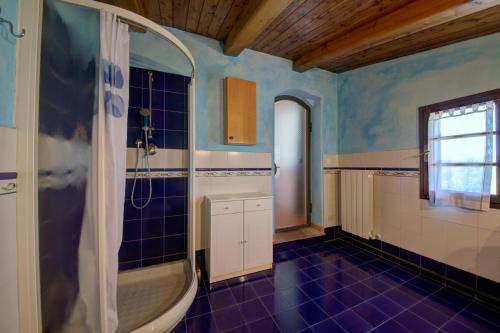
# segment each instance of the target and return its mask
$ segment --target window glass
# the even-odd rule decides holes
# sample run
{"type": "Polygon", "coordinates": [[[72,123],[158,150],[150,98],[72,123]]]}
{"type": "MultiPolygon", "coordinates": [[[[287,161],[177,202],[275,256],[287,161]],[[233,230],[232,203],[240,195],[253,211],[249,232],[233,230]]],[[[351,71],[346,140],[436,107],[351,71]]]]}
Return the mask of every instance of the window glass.
{"type": "Polygon", "coordinates": [[[486,112],[475,112],[477,113],[468,114],[461,116],[443,118],[440,120],[441,132],[441,136],[447,136],[467,134],[474,133],[480,133],[486,131],[486,118],[486,112]]]}
{"type": "Polygon", "coordinates": [[[440,140],[440,162],[445,163],[482,163],[485,155],[486,140],[486,136],[480,136],[476,137],[472,137],[455,139],[440,140]]]}

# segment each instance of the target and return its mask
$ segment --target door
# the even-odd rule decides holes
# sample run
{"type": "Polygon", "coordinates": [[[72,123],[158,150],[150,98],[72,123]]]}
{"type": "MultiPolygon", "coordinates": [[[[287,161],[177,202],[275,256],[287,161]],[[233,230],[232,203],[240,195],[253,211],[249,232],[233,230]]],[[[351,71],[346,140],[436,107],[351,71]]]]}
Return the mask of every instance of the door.
{"type": "Polygon", "coordinates": [[[263,210],[259,211],[244,212],[244,236],[245,241],[244,258],[244,268],[249,269],[268,264],[272,264],[272,248],[273,244],[272,235],[272,210],[263,210]]]}
{"type": "Polygon", "coordinates": [[[276,214],[275,219],[276,229],[281,229],[306,225],[309,223],[309,188],[308,190],[309,170],[308,160],[309,150],[309,111],[304,104],[298,101],[287,99],[282,99],[275,102],[275,141],[274,146],[275,180],[275,210],[276,214]]]}
{"type": "Polygon", "coordinates": [[[210,276],[218,276],[236,272],[243,270],[243,213],[238,213],[234,214],[228,214],[211,216],[211,237],[213,237],[211,241],[210,266],[210,276]]]}

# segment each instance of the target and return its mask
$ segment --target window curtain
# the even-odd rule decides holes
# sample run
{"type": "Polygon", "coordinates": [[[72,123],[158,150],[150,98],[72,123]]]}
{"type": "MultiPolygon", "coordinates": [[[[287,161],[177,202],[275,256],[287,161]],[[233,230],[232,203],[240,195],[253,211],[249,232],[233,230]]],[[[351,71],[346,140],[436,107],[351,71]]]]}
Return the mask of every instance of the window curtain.
{"type": "Polygon", "coordinates": [[[435,205],[441,205],[454,206],[484,211],[489,209],[492,178],[492,169],[495,162],[494,140],[495,130],[494,118],[495,112],[495,103],[488,102],[436,112],[430,115],[428,126],[429,190],[430,202],[435,205]]]}
{"type": "Polygon", "coordinates": [[[106,205],[105,209],[106,237],[105,245],[106,257],[106,296],[107,316],[106,320],[107,332],[115,332],[118,326],[117,301],[118,253],[122,241],[123,219],[123,212],[125,193],[126,163],[126,146],[129,75],[129,38],[128,25],[121,22],[118,16],[101,10],[101,74],[105,108],[105,157],[105,185],[106,191],[105,195],[106,205]]]}

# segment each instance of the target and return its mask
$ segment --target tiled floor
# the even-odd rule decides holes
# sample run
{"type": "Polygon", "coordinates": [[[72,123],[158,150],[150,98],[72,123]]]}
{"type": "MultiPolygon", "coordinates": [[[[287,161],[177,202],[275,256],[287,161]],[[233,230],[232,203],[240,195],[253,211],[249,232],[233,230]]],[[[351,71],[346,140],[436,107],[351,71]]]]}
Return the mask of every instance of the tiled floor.
{"type": "Polygon", "coordinates": [[[241,283],[235,279],[212,284],[211,291],[205,281],[201,284],[196,298],[185,319],[176,328],[173,332],[250,332],[255,333],[278,332],[389,332],[394,333],[417,332],[451,332],[500,332],[500,313],[474,300],[413,272],[386,261],[371,253],[339,241],[336,241],[275,253],[275,266],[273,272],[252,274],[247,282],[241,283]]]}

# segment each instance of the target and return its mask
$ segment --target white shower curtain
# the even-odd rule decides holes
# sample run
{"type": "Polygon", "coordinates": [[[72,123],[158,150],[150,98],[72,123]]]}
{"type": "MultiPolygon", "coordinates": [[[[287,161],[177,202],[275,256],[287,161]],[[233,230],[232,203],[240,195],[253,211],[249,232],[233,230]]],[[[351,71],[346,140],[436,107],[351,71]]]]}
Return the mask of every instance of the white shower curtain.
{"type": "Polygon", "coordinates": [[[117,301],[118,253],[122,239],[124,198],[125,194],[126,159],[126,147],[129,75],[129,38],[128,25],[121,22],[118,16],[101,10],[101,74],[105,106],[105,153],[103,157],[105,161],[104,177],[105,181],[105,200],[106,204],[105,211],[106,238],[105,243],[106,259],[106,296],[107,316],[106,320],[107,332],[115,332],[118,326],[117,301]]]}

